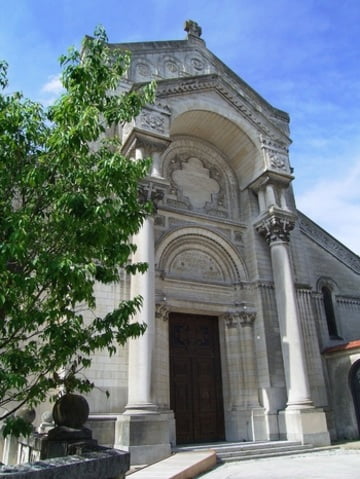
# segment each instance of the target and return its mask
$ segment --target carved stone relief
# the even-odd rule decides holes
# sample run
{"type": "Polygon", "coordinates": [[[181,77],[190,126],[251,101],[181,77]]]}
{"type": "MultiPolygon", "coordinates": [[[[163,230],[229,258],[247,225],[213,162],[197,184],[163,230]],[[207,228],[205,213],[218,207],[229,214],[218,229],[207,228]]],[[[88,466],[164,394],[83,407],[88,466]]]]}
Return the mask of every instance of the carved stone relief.
{"type": "Polygon", "coordinates": [[[195,71],[200,72],[204,70],[204,66],[203,61],[196,57],[193,57],[191,60],[191,65],[195,71]]]}
{"type": "Polygon", "coordinates": [[[178,254],[172,262],[170,266],[170,274],[174,274],[178,277],[190,277],[194,279],[209,281],[224,281],[224,276],[221,268],[217,262],[210,255],[205,252],[198,250],[192,250],[188,249],[178,254]]]}
{"type": "Polygon", "coordinates": [[[288,156],[288,149],[286,145],[261,136],[260,138],[261,146],[266,163],[267,167],[272,169],[277,170],[284,172],[289,173],[290,171],[288,156]]]}
{"type": "Polygon", "coordinates": [[[165,125],[165,117],[160,114],[153,112],[143,111],[140,116],[140,126],[145,129],[148,130],[153,130],[159,133],[165,133],[166,128],[165,125]]]}
{"type": "Polygon", "coordinates": [[[197,209],[205,207],[206,203],[210,203],[213,201],[213,197],[219,192],[220,187],[217,181],[210,177],[210,171],[204,167],[201,161],[197,158],[191,156],[187,161],[182,163],[180,169],[173,170],[172,178],[176,185],[182,192],[183,196],[187,197],[193,207],[197,209]]]}
{"type": "Polygon", "coordinates": [[[179,68],[175,61],[170,60],[166,60],[168,61],[165,61],[164,66],[165,77],[178,77],[179,75],[179,68]]]}
{"type": "MultiPolygon", "coordinates": [[[[165,170],[163,174],[170,182],[169,194],[166,201],[167,206],[199,212],[221,218],[227,218],[230,216],[229,205],[229,181],[226,176],[226,172],[214,151],[209,148],[200,147],[193,140],[189,139],[181,143],[181,147],[176,149],[176,143],[170,151],[167,158],[164,159],[165,170]]],[[[235,179],[231,182],[235,183],[235,179]]]]}
{"type": "Polygon", "coordinates": [[[141,61],[137,63],[135,69],[135,77],[138,78],[148,79],[151,78],[152,71],[150,65],[144,61],[141,61]]]}

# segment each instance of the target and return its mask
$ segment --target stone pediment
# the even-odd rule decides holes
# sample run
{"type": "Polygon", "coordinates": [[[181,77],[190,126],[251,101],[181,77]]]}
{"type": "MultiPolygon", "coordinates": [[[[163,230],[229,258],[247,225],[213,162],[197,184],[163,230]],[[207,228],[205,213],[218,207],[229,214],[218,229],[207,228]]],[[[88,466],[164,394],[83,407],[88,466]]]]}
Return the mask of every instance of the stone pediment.
{"type": "MultiPolygon", "coordinates": [[[[199,37],[190,34],[186,40],[174,41],[147,42],[111,44],[111,47],[131,51],[132,60],[128,75],[129,83],[143,83],[155,79],[158,84],[158,94],[162,97],[173,94],[183,94],[203,89],[216,88],[218,92],[234,105],[254,123],[265,125],[264,118],[288,137],[289,131],[289,117],[287,113],[273,107],[256,92],[250,86],[228,67],[207,48],[205,42],[199,37]]],[[[264,128],[263,133],[269,133],[264,128]]]]}

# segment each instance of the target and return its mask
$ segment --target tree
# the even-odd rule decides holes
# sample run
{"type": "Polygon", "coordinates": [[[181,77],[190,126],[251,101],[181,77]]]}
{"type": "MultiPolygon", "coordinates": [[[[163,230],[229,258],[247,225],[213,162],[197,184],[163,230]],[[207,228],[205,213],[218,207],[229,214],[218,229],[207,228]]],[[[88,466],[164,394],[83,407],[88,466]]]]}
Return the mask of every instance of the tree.
{"type": "MultiPolygon", "coordinates": [[[[5,420],[5,434],[24,432],[24,426],[12,414],[23,405],[34,406],[45,400],[50,391],[61,386],[68,390],[89,391],[94,385],[77,372],[90,366],[92,354],[101,349],[107,349],[110,355],[130,337],[135,337],[143,333],[144,325],[131,322],[131,318],[141,306],[141,296],[122,302],[111,312],[102,317],[84,318],[84,310],[94,311],[96,306],[94,287],[96,282],[107,284],[118,281],[121,269],[130,274],[146,271],[147,264],[131,264],[130,258],[135,249],[129,238],[138,231],[152,205],[138,201],[138,185],[149,169],[149,160],[133,162],[121,155],[119,139],[109,136],[112,126],[130,121],[154,98],[154,85],[150,84],[140,89],[118,93],[118,86],[130,63],[129,54],[109,47],[105,31],[98,27],[93,37],[84,38],[81,52],[73,48],[60,59],[65,92],[53,106],[47,108],[25,98],[19,93],[0,95],[0,347],[0,419],[5,420]]],[[[0,65],[0,86],[3,91],[7,85],[7,64],[3,61],[0,65]]]]}

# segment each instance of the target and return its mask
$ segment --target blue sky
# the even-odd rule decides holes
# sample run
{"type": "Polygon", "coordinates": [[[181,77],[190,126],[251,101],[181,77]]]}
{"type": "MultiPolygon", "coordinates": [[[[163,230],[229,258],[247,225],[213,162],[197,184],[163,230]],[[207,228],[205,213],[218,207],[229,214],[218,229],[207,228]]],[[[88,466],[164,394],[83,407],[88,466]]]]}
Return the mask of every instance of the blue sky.
{"type": "Polygon", "coordinates": [[[6,59],[10,65],[10,90],[22,90],[25,95],[48,103],[57,91],[58,57],[71,45],[79,45],[83,36],[92,33],[96,25],[104,24],[111,42],[184,39],[183,23],[187,19],[193,19],[201,25],[206,46],[274,106],[290,113],[292,145],[289,153],[295,176],[294,186],[298,208],[358,254],[360,250],[360,6],[360,0],[208,0],[152,0],[144,1],[100,0],[3,0],[0,12],[0,58],[6,59]]]}

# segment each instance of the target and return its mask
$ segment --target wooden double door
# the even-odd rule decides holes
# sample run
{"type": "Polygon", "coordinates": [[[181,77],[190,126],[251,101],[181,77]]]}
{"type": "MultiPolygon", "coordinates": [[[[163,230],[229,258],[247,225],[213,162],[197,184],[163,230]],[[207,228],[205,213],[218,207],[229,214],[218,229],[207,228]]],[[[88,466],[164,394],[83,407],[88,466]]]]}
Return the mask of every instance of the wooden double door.
{"type": "Polygon", "coordinates": [[[171,313],[169,320],[170,367],[170,405],[175,414],[176,426],[176,438],[178,444],[224,441],[224,420],[219,342],[218,321],[217,317],[197,315],[188,315],[177,313],[171,313]]]}

